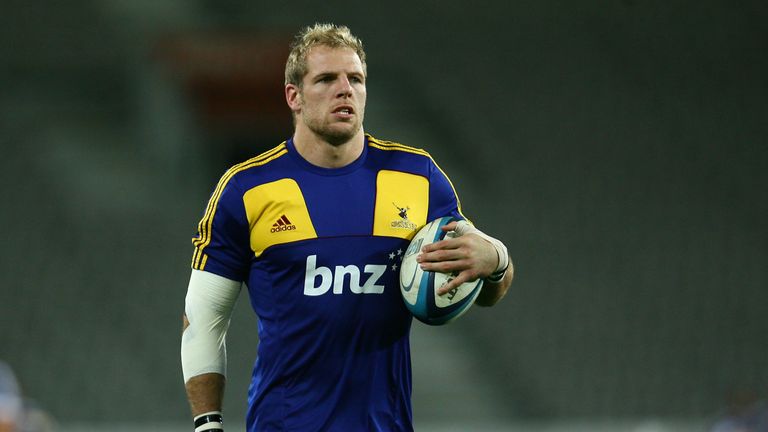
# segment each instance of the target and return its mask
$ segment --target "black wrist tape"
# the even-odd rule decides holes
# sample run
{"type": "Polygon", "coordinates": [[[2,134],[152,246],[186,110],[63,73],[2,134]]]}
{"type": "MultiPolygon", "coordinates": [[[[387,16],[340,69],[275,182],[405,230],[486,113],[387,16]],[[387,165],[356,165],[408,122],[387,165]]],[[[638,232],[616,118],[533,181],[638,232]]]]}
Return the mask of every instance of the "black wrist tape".
{"type": "Polygon", "coordinates": [[[223,424],[223,415],[216,413],[212,413],[210,414],[206,414],[195,418],[194,423],[195,429],[208,423],[216,423],[223,424]]]}

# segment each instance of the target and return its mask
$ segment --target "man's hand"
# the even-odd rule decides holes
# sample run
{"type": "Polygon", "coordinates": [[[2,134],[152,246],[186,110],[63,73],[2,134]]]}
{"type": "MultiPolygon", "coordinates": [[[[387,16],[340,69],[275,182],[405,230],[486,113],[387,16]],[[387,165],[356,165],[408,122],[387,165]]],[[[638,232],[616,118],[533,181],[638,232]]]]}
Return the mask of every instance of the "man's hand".
{"type": "MultiPolygon", "coordinates": [[[[428,271],[448,273],[453,273],[457,276],[438,290],[438,295],[443,295],[462,284],[466,282],[488,277],[496,270],[499,264],[499,257],[495,247],[488,241],[476,234],[469,233],[464,235],[449,238],[424,246],[416,259],[423,270],[428,271]]],[[[455,230],[458,222],[451,222],[441,228],[446,232],[455,230]]]]}

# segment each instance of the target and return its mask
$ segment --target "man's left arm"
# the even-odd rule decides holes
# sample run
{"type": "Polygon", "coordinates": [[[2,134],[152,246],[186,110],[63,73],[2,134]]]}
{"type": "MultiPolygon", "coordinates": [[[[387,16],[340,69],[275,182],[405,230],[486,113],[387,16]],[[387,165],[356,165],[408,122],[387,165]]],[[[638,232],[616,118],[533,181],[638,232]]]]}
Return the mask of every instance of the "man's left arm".
{"type": "Polygon", "coordinates": [[[495,304],[505,296],[511,284],[514,274],[514,268],[505,246],[498,240],[487,235],[465,221],[458,221],[449,224],[442,228],[446,231],[456,231],[457,237],[449,238],[424,246],[420,255],[417,260],[425,271],[436,271],[448,273],[457,273],[456,277],[438,291],[439,295],[445,294],[463,283],[479,279],[484,279],[483,287],[475,303],[481,306],[491,306],[495,304]]]}
{"type": "Polygon", "coordinates": [[[491,282],[490,280],[486,279],[480,292],[475,302],[478,306],[492,306],[502,299],[506,295],[514,277],[514,267],[510,258],[508,269],[499,282],[491,282]]]}

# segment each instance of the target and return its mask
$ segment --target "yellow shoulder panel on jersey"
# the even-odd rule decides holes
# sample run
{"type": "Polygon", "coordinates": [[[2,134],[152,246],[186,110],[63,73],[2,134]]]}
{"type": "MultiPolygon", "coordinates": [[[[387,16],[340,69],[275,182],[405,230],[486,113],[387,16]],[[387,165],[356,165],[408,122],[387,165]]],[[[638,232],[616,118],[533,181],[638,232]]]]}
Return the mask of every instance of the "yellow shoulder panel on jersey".
{"type": "Polygon", "coordinates": [[[390,141],[380,140],[368,134],[368,142],[370,146],[383,150],[396,150],[421,155],[429,158],[438,170],[444,175],[452,189],[457,201],[457,208],[462,217],[468,220],[462,213],[460,200],[453,184],[447,175],[434,160],[430,154],[425,150],[390,141]]]}
{"type": "Polygon", "coordinates": [[[275,181],[259,185],[249,190],[244,194],[243,199],[250,228],[250,245],[257,258],[270,246],[302,240],[318,238],[311,220],[304,197],[297,182],[289,177],[275,181]]]}
{"type": "Polygon", "coordinates": [[[373,236],[383,236],[396,237],[410,240],[418,229],[425,225],[429,206],[429,180],[422,176],[398,171],[380,170],[377,176],[373,236]]]}
{"type": "Polygon", "coordinates": [[[228,182],[233,176],[242,171],[253,167],[263,165],[287,153],[286,143],[284,142],[274,148],[246,161],[236,165],[231,168],[222,176],[209,200],[205,213],[198,225],[198,236],[192,239],[195,249],[192,261],[192,268],[203,271],[208,257],[203,252],[205,247],[210,243],[213,220],[215,216],[219,199],[228,182]]]}

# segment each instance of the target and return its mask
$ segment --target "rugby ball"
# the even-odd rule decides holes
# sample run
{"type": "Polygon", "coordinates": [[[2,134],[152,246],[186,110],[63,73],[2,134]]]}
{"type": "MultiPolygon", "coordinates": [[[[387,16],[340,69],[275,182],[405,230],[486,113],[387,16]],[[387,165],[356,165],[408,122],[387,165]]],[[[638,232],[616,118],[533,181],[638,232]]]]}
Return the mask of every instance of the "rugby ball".
{"type": "Polygon", "coordinates": [[[438,289],[454,278],[455,274],[437,272],[423,271],[415,260],[423,246],[455,236],[454,231],[444,232],[442,227],[457,219],[449,216],[433,220],[420,229],[412,239],[402,259],[399,282],[402,296],[406,306],[415,318],[429,325],[442,325],[450,322],[458,318],[469,310],[482,289],[483,279],[464,283],[445,295],[437,296],[438,289]]]}

